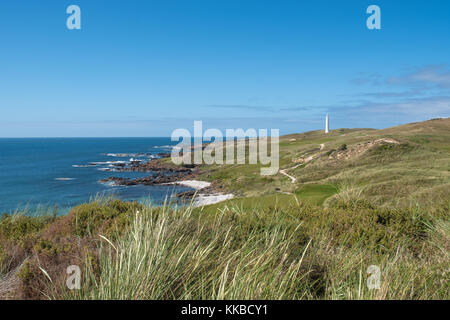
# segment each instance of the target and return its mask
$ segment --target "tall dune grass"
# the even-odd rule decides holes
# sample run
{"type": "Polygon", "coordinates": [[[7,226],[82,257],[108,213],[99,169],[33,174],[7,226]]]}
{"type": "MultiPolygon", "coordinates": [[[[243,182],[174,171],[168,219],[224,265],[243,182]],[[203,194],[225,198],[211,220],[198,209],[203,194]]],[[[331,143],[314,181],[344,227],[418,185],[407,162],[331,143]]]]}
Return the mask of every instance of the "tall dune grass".
{"type": "Polygon", "coordinates": [[[104,237],[100,249],[100,275],[96,274],[92,265],[88,265],[86,284],[83,290],[68,295],[73,298],[106,299],[229,299],[273,298],[284,299],[302,297],[302,279],[306,274],[301,268],[306,246],[302,255],[291,259],[287,259],[290,247],[296,239],[282,227],[275,227],[263,232],[255,230],[236,243],[236,226],[225,226],[222,214],[209,223],[202,223],[192,215],[192,207],[180,210],[175,213],[166,208],[158,212],[149,208],[136,214],[129,233],[115,243],[104,237]]]}
{"type": "MultiPolygon", "coordinates": [[[[448,298],[448,252],[449,230],[448,222],[439,221],[424,227],[427,235],[421,249],[412,252],[407,238],[399,237],[394,250],[377,251],[371,249],[364,243],[337,242],[329,228],[319,228],[306,235],[304,230],[313,228],[301,215],[311,209],[298,203],[292,212],[273,210],[269,213],[260,211],[244,212],[239,207],[226,207],[212,216],[206,217],[191,207],[175,209],[168,206],[161,208],[146,207],[134,215],[129,231],[113,239],[99,234],[99,262],[87,262],[81,290],[66,290],[61,298],[74,299],[431,299],[448,298]],[[376,265],[381,269],[380,289],[370,289],[366,286],[368,265],[376,265]]],[[[330,219],[324,214],[322,219],[330,219]]]]}

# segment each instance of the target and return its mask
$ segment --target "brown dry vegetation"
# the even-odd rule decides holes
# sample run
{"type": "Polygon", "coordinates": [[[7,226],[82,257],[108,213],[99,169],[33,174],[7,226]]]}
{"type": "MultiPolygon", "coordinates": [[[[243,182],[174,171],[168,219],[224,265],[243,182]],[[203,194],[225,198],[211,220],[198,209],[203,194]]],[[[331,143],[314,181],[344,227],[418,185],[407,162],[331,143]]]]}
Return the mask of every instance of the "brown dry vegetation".
{"type": "Polygon", "coordinates": [[[131,220],[131,216],[143,206],[134,202],[127,203],[116,200],[109,200],[101,205],[96,202],[81,205],[71,210],[69,214],[63,217],[29,217],[18,214],[14,215],[4,215],[0,220],[0,274],[4,275],[0,283],[0,297],[6,298],[37,299],[47,298],[58,295],[64,286],[67,265],[77,265],[82,266],[87,260],[94,264],[97,258],[96,246],[98,239],[98,234],[111,235],[119,235],[126,230],[131,220]],[[51,277],[50,284],[46,273],[51,277]]]}

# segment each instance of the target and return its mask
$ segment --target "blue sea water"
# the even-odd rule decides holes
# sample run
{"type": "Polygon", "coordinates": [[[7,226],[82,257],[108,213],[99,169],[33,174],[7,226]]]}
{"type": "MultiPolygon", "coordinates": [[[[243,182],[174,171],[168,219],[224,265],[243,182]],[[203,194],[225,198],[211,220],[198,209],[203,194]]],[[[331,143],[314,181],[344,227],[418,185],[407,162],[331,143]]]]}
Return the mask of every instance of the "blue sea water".
{"type": "Polygon", "coordinates": [[[55,208],[59,214],[65,214],[71,207],[85,202],[99,195],[110,196],[124,200],[134,200],[159,204],[174,193],[190,190],[186,187],[169,185],[141,186],[114,186],[100,183],[99,180],[112,176],[136,178],[150,175],[152,173],[132,172],[110,172],[101,170],[111,169],[114,161],[128,161],[132,158],[146,161],[162,152],[170,152],[171,138],[19,138],[9,139],[0,139],[0,213],[9,213],[19,210],[25,209],[31,214],[35,211],[47,208],[55,208]]]}

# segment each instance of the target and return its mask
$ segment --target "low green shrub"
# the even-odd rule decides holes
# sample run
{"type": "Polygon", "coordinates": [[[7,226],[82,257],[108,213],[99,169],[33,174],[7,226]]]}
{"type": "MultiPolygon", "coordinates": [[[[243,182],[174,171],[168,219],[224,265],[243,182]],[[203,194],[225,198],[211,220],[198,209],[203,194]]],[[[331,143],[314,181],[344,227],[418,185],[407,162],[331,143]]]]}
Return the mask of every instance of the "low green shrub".
{"type": "Polygon", "coordinates": [[[136,202],[125,202],[113,199],[114,200],[101,201],[97,201],[80,205],[76,207],[70,212],[68,216],[70,228],[70,234],[74,234],[81,237],[89,235],[95,235],[100,232],[106,235],[110,234],[114,231],[121,230],[125,230],[136,213],[143,210],[144,206],[136,202]]]}

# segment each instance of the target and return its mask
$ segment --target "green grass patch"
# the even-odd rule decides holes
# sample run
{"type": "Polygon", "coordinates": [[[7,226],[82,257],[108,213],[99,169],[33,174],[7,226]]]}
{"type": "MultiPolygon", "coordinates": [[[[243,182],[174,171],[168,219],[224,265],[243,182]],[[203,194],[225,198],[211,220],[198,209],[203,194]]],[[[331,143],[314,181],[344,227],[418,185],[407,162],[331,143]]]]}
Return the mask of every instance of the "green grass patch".
{"type": "Polygon", "coordinates": [[[304,185],[294,192],[299,199],[310,202],[313,204],[320,205],[329,197],[337,193],[338,191],[338,187],[334,185],[304,185]]]}

